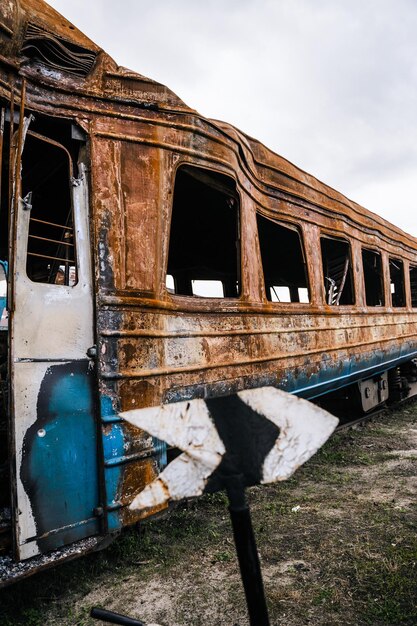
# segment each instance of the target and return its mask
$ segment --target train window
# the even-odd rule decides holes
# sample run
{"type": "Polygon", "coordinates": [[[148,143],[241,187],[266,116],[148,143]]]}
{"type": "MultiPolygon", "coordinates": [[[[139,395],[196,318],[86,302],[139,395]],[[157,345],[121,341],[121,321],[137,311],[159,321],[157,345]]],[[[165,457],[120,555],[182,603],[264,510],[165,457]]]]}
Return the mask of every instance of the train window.
{"type": "Polygon", "coordinates": [[[291,296],[289,288],[285,286],[270,286],[270,298],[267,298],[274,302],[291,302],[291,296]]]}
{"type": "Polygon", "coordinates": [[[411,304],[413,308],[417,308],[417,267],[415,266],[410,266],[409,274],[410,276],[411,299],[411,304]]]}
{"type": "Polygon", "coordinates": [[[295,301],[305,303],[309,303],[309,292],[307,288],[298,288],[298,293],[294,299],[292,299],[290,287],[280,286],[274,286],[270,288],[270,300],[273,302],[287,302],[287,303],[295,301]]]}
{"type": "Polygon", "coordinates": [[[63,146],[36,133],[28,131],[26,138],[22,158],[22,193],[26,207],[30,212],[30,219],[27,252],[27,275],[33,282],[50,283],[72,286],[77,282],[74,230],[70,189],[70,180],[72,173],[70,155],[63,146]]]}
{"type": "Polygon", "coordinates": [[[221,281],[213,280],[192,280],[192,291],[194,295],[205,297],[224,297],[224,290],[223,285],[221,281]]]}
{"type": "Polygon", "coordinates": [[[393,307],[404,307],[406,303],[405,302],[404,275],[403,260],[389,258],[390,283],[391,299],[393,307]]]}
{"type": "Polygon", "coordinates": [[[175,293],[175,283],[172,275],[168,274],[166,276],[166,288],[169,293],[175,293]]]}
{"type": "Polygon", "coordinates": [[[337,238],[321,237],[321,249],[323,269],[325,294],[326,294],[326,303],[330,305],[348,305],[354,303],[354,293],[351,266],[351,261],[350,246],[348,242],[342,239],[337,238]]]}
{"type": "Polygon", "coordinates": [[[178,169],[175,182],[167,270],[167,275],[172,277],[171,285],[176,294],[202,297],[235,298],[240,294],[239,200],[234,179],[227,176],[192,166],[183,166],[178,169]]]}
{"type": "Polygon", "coordinates": [[[384,289],[381,254],[372,250],[364,249],[362,251],[362,261],[364,277],[366,305],[371,306],[383,306],[385,302],[384,295],[384,289]]]}
{"type": "Polygon", "coordinates": [[[257,221],[259,239],[267,300],[274,302],[309,302],[309,293],[306,268],[302,244],[298,230],[290,225],[283,225],[258,214],[257,221]]]}

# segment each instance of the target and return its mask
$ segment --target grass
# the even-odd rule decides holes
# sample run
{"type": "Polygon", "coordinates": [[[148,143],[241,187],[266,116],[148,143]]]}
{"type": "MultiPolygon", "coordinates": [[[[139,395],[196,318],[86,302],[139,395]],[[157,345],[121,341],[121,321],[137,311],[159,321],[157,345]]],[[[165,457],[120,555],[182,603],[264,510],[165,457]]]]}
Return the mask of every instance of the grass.
{"type": "MultiPolygon", "coordinates": [[[[417,624],[417,607],[416,603],[417,593],[417,546],[408,544],[388,543],[383,554],[378,553],[372,557],[372,553],[361,550],[355,556],[355,582],[364,603],[366,623],[371,624],[379,623],[394,624],[408,623],[417,624]]],[[[399,541],[396,537],[392,541],[399,541]]]]}
{"type": "MultiPolygon", "coordinates": [[[[417,425],[417,405],[409,405],[406,409],[384,417],[364,428],[335,435],[314,458],[285,483],[252,488],[248,493],[260,554],[272,624],[328,626],[392,626],[417,624],[417,507],[413,500],[417,458],[406,452],[416,446],[409,433],[417,425]]],[[[169,625],[232,624],[247,625],[246,615],[227,509],[227,498],[219,493],[177,506],[168,517],[143,524],[140,528],[125,533],[106,550],[41,574],[0,592],[1,626],[91,626],[96,623],[89,616],[90,607],[97,604],[147,620],[169,625]]]]}

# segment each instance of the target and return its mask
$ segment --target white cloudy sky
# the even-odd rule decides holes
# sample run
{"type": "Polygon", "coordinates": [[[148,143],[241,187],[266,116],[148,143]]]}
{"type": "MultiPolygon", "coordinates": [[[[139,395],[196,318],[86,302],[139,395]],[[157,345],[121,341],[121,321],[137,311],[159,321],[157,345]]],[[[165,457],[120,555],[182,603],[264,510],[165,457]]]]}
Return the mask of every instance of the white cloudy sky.
{"type": "Polygon", "coordinates": [[[88,0],[48,0],[51,4],[105,50],[119,63],[167,85],[187,103],[205,116],[228,121],[351,198],[417,236],[417,0],[203,0],[88,0]]]}

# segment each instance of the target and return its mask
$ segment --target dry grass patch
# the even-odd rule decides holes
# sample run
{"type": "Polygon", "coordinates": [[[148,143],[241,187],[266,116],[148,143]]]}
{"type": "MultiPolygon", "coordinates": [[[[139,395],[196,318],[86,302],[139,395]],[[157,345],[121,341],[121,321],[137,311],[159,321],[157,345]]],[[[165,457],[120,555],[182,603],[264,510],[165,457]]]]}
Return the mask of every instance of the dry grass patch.
{"type": "MultiPolygon", "coordinates": [[[[417,508],[416,504],[417,426],[417,405],[409,405],[395,413],[389,413],[360,429],[338,434],[290,480],[278,485],[252,488],[249,494],[262,565],[272,624],[327,626],[393,625],[417,625],[417,508]]],[[[144,524],[141,532],[128,532],[106,551],[37,577],[1,594],[4,626],[23,624],[27,626],[91,626],[96,623],[87,616],[92,605],[98,605],[166,626],[248,625],[224,494],[217,494],[177,507],[168,518],[144,524]]]]}

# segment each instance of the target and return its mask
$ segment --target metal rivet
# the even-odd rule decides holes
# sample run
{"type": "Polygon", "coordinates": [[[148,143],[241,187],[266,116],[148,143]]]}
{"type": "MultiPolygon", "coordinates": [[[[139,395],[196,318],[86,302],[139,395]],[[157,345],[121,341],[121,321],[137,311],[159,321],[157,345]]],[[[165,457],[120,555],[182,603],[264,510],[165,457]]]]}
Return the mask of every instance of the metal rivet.
{"type": "Polygon", "coordinates": [[[45,437],[46,433],[46,430],[44,429],[40,429],[37,431],[37,435],[42,438],[45,437]]]}

